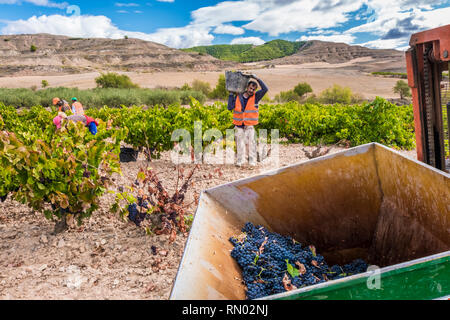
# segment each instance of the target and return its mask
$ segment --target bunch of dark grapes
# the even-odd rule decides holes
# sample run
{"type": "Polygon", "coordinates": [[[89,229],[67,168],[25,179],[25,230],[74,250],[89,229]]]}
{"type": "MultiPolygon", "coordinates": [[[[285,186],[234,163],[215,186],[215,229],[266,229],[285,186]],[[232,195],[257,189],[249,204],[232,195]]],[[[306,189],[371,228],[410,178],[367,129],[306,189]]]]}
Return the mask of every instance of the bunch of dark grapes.
{"type": "Polygon", "coordinates": [[[140,197],[138,197],[137,200],[138,206],[142,207],[143,208],[148,209],[148,202],[144,200],[140,197]]]}
{"type": "Polygon", "coordinates": [[[8,194],[7,194],[3,196],[0,196],[0,200],[1,202],[5,202],[7,198],[8,194]]]}
{"type": "Polygon", "coordinates": [[[138,205],[135,203],[128,205],[128,211],[129,215],[128,216],[129,220],[133,222],[138,226],[140,226],[142,221],[145,219],[146,215],[146,213],[141,210],[138,209],[138,205]]]}
{"type": "Polygon", "coordinates": [[[242,269],[243,279],[247,287],[247,299],[255,299],[324,282],[353,274],[367,271],[367,265],[363,260],[359,259],[342,267],[338,266],[329,267],[322,256],[316,253],[315,248],[311,246],[305,247],[290,237],[270,232],[262,226],[256,226],[249,222],[243,227],[241,235],[229,238],[235,248],[230,253],[242,269]]]}

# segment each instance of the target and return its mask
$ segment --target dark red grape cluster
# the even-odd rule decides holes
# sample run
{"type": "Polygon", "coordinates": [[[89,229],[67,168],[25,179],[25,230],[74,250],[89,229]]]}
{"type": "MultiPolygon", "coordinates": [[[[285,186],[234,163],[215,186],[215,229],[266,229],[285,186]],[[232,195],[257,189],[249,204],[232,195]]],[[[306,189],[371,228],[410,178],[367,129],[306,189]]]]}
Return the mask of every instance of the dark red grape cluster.
{"type": "Polygon", "coordinates": [[[230,240],[235,246],[230,255],[237,261],[243,272],[243,279],[247,287],[247,299],[254,299],[293,290],[366,271],[368,266],[363,260],[359,259],[342,267],[337,265],[329,267],[322,256],[316,253],[314,246],[303,247],[300,243],[290,237],[270,232],[262,226],[256,226],[249,222],[244,225],[241,236],[231,237],[230,240]]]}
{"type": "Polygon", "coordinates": [[[148,209],[148,205],[147,201],[143,201],[142,198],[138,198],[138,202],[136,203],[130,204],[128,207],[128,211],[129,215],[128,216],[129,220],[133,222],[138,226],[140,226],[142,222],[147,217],[146,210],[143,209],[148,209]]]}

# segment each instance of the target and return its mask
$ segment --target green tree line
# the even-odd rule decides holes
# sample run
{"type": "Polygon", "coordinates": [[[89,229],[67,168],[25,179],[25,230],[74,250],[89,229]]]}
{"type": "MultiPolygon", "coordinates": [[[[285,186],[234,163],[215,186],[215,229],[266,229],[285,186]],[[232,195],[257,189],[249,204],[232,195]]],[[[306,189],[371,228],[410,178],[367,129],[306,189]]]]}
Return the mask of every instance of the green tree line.
{"type": "Polygon", "coordinates": [[[197,52],[201,54],[208,54],[219,59],[245,63],[246,62],[252,62],[270,60],[291,55],[299,51],[299,50],[306,42],[299,41],[273,40],[262,45],[256,46],[249,44],[219,45],[203,46],[199,46],[187,49],[183,51],[192,52],[197,52]]]}

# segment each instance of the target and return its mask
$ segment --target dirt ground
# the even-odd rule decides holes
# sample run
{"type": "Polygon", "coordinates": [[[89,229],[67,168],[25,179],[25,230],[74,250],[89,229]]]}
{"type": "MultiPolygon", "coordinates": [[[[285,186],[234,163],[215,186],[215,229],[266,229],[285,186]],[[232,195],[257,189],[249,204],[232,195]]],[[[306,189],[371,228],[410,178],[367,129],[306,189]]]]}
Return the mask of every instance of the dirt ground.
{"type": "MultiPolygon", "coordinates": [[[[360,94],[364,99],[372,99],[377,96],[381,96],[387,99],[399,97],[393,93],[393,88],[398,79],[379,77],[361,71],[361,65],[370,66],[380,64],[369,57],[356,59],[342,64],[331,64],[323,62],[301,64],[297,65],[278,65],[273,68],[262,68],[256,64],[247,64],[245,71],[255,74],[265,82],[269,88],[268,96],[272,99],[282,91],[292,90],[299,82],[306,82],[310,84],[314,93],[318,94],[322,91],[336,84],[350,87],[354,93],[360,94]]],[[[217,83],[220,74],[225,72],[161,72],[149,73],[121,72],[130,76],[131,80],[144,88],[172,87],[181,87],[186,83],[191,84],[195,79],[207,82],[214,88],[217,83]]],[[[55,76],[45,76],[0,77],[0,87],[11,88],[29,88],[33,86],[41,87],[41,80],[46,79],[51,87],[77,87],[81,89],[87,89],[96,87],[95,79],[100,73],[94,72],[90,73],[55,76]]],[[[383,64],[390,64],[386,60],[383,64]]]]}
{"type": "MultiPolygon", "coordinates": [[[[101,201],[101,208],[80,228],[76,227],[57,235],[51,235],[55,224],[25,206],[9,199],[0,205],[0,300],[37,300],[168,300],[182,256],[187,235],[179,235],[174,243],[169,245],[167,236],[150,236],[132,223],[121,220],[119,216],[109,213],[108,209],[113,200],[113,194],[106,194],[101,201]],[[152,245],[158,249],[155,256],[151,249],[152,245]]],[[[224,176],[200,181],[187,193],[188,201],[193,198],[194,194],[221,184],[275,169],[272,164],[261,163],[254,169],[240,168],[230,165],[220,165],[224,176]]],[[[157,171],[164,185],[170,190],[174,190],[176,181],[175,168],[167,152],[160,160],[153,161],[150,166],[157,171]]],[[[307,161],[303,148],[310,152],[313,148],[296,144],[285,146],[281,145],[279,167],[307,161]]],[[[120,186],[130,185],[134,180],[139,169],[148,163],[140,158],[136,163],[122,163],[123,176],[116,176],[114,189],[120,186]]],[[[214,170],[218,166],[202,165],[196,176],[201,178],[214,170]]],[[[406,157],[416,158],[414,151],[401,151],[406,157]]],[[[342,151],[342,147],[332,147],[330,154],[342,151]]],[[[195,207],[190,207],[191,214],[195,212],[195,207]]],[[[185,165],[187,169],[194,165],[185,165]]]]}

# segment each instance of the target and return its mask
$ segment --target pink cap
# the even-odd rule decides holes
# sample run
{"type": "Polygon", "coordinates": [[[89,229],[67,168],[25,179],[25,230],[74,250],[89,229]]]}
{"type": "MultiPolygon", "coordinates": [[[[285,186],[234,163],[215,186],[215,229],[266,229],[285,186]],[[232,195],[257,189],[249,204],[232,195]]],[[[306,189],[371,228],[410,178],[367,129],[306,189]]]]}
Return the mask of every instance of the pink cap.
{"type": "Polygon", "coordinates": [[[57,129],[60,129],[61,127],[61,116],[57,116],[53,119],[53,123],[56,125],[57,129]]]}

